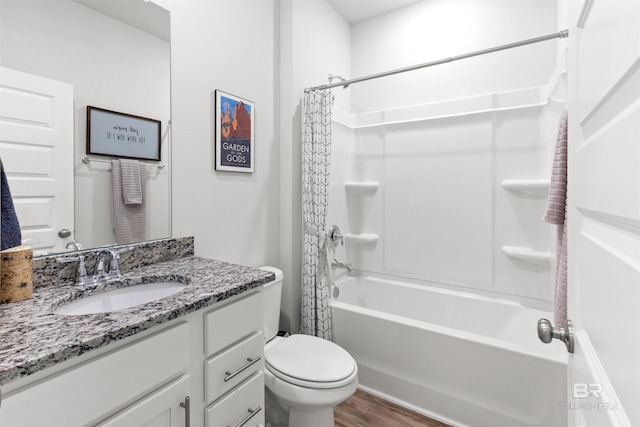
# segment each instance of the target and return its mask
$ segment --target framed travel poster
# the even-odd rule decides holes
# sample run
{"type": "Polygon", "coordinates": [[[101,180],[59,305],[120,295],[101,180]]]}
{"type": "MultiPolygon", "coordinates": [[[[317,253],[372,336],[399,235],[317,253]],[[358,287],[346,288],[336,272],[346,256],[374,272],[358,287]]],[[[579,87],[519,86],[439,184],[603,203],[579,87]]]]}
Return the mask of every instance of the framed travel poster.
{"type": "Polygon", "coordinates": [[[254,126],[255,110],[254,103],[245,99],[221,91],[216,89],[215,94],[215,169],[221,171],[254,172],[254,145],[255,139],[254,126]]]}

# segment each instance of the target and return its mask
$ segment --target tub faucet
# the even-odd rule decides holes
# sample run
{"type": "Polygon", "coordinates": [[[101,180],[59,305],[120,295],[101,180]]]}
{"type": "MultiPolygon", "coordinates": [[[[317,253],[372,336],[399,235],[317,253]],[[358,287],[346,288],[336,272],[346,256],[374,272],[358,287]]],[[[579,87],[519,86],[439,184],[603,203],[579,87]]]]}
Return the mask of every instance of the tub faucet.
{"type": "Polygon", "coordinates": [[[353,268],[351,264],[352,263],[342,263],[338,261],[334,258],[331,263],[331,267],[334,269],[339,268],[345,269],[348,273],[352,273],[353,272],[353,268]]]}

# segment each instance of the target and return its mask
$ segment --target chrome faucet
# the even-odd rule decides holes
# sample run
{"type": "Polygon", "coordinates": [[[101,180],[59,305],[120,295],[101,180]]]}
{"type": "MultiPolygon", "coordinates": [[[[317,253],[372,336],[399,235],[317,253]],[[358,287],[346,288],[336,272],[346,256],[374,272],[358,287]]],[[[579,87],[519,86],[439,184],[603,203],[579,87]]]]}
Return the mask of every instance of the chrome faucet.
{"type": "Polygon", "coordinates": [[[109,253],[111,254],[111,261],[109,271],[109,277],[119,277],[123,274],[121,274],[118,262],[121,254],[132,251],[135,248],[131,247],[127,247],[117,250],[113,249],[109,249],[109,253]]]}
{"type": "Polygon", "coordinates": [[[81,255],[76,257],[60,257],[56,259],[58,263],[63,263],[78,262],[76,268],[76,272],[75,277],[76,285],[80,286],[84,286],[87,282],[88,276],[87,278],[87,273],[85,265],[85,257],[81,255]]]}
{"type": "Polygon", "coordinates": [[[103,279],[108,279],[109,277],[105,269],[105,261],[107,256],[109,256],[109,250],[104,249],[97,255],[95,264],[93,277],[92,277],[94,281],[99,281],[103,279]]]}
{"type": "Polygon", "coordinates": [[[331,263],[331,267],[334,269],[339,268],[345,269],[348,273],[352,273],[353,272],[353,268],[351,264],[352,263],[342,263],[338,261],[334,258],[331,263]]]}

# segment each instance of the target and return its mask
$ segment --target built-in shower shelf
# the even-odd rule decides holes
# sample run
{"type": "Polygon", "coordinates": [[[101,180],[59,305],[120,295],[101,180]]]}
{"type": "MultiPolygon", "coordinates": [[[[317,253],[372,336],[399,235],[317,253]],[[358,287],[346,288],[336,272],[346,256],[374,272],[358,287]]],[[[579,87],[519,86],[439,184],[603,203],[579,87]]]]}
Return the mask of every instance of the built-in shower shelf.
{"type": "Polygon", "coordinates": [[[356,234],[350,233],[344,234],[344,240],[346,244],[360,245],[376,243],[379,239],[379,236],[377,234],[363,233],[356,234]]]}
{"type": "Polygon", "coordinates": [[[548,180],[536,180],[532,179],[530,180],[522,179],[503,180],[501,186],[507,190],[525,193],[532,195],[541,196],[547,195],[549,188],[550,184],[548,180]]]}
{"type": "Polygon", "coordinates": [[[379,182],[373,181],[367,181],[355,182],[345,182],[345,191],[353,193],[358,193],[375,192],[379,187],[379,182]]]}
{"type": "Polygon", "coordinates": [[[509,257],[514,258],[533,263],[543,264],[549,263],[551,259],[551,253],[548,251],[539,251],[524,247],[506,246],[502,246],[502,252],[509,257]]]}

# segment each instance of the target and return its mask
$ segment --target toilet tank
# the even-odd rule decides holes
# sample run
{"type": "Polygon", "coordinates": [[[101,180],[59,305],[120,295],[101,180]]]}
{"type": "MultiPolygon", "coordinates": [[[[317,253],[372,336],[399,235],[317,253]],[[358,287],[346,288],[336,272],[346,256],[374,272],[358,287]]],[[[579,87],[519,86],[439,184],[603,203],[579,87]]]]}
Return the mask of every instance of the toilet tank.
{"type": "Polygon", "coordinates": [[[264,284],[264,292],[263,299],[264,305],[263,309],[264,317],[264,324],[265,342],[270,341],[277,334],[279,326],[282,286],[283,276],[283,272],[277,268],[268,266],[260,267],[260,269],[269,271],[275,274],[275,280],[268,283],[264,284]]]}

